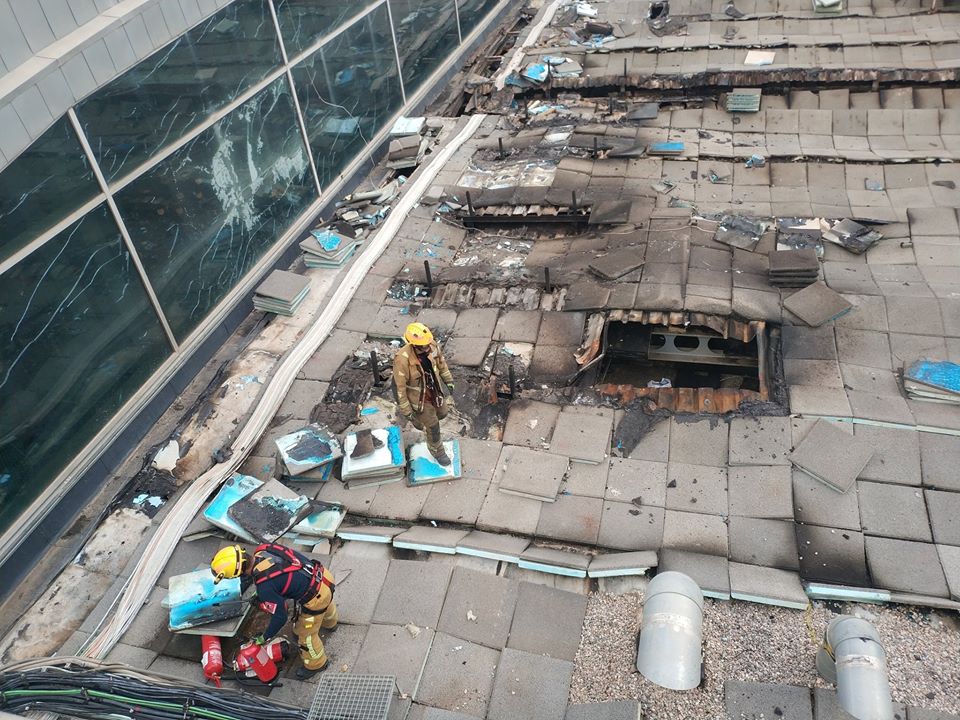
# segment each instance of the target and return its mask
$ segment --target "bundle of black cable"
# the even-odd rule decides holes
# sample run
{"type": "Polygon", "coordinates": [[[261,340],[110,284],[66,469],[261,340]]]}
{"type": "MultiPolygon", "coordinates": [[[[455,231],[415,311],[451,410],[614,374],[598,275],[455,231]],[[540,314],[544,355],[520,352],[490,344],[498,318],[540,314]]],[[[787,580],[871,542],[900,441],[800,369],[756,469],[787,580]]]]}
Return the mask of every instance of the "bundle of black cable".
{"type": "Polygon", "coordinates": [[[82,658],[67,657],[27,661],[0,668],[0,709],[10,713],[41,712],[94,720],[115,720],[118,715],[145,720],[307,720],[306,710],[266,699],[237,689],[219,689],[118,664],[108,664],[82,658]]]}

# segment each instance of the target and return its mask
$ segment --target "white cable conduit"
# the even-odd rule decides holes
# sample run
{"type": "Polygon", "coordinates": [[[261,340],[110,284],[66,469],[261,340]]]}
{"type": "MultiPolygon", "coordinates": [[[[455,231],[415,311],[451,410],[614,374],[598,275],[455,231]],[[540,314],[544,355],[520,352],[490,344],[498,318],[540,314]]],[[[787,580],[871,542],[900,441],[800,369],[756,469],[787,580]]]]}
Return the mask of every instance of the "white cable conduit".
{"type": "Polygon", "coordinates": [[[453,154],[476,132],[487,115],[477,114],[472,116],[463,128],[418,175],[391,211],[378,232],[348,270],[329,302],[302,338],[281,361],[248,420],[231,446],[232,454],[228,462],[217,464],[192,481],[164,519],[144,550],[115,607],[87,645],[83,653],[85,657],[103,659],[124,634],[154,587],[176,544],[208,498],[228,476],[235,471],[258,440],[275,414],[301,368],[329,335],[370,268],[389,244],[409,213],[453,154]]]}
{"type": "Polygon", "coordinates": [[[523,41],[516,47],[510,60],[497,75],[494,82],[496,90],[503,90],[507,79],[511,73],[519,69],[525,54],[525,50],[536,42],[544,29],[553,19],[558,9],[569,0],[555,0],[547,7],[539,22],[530,28],[523,41]]]}

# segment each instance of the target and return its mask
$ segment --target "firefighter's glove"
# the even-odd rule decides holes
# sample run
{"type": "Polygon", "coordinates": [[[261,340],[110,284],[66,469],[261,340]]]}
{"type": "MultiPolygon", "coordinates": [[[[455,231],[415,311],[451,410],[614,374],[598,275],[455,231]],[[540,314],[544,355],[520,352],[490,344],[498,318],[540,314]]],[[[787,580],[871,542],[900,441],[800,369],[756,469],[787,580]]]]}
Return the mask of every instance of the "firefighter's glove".
{"type": "Polygon", "coordinates": [[[450,382],[451,383],[446,383],[446,385],[451,394],[455,391],[455,387],[454,383],[450,382]]]}
{"type": "Polygon", "coordinates": [[[266,644],[266,640],[263,634],[259,634],[252,639],[252,642],[256,645],[261,646],[266,644]]]}

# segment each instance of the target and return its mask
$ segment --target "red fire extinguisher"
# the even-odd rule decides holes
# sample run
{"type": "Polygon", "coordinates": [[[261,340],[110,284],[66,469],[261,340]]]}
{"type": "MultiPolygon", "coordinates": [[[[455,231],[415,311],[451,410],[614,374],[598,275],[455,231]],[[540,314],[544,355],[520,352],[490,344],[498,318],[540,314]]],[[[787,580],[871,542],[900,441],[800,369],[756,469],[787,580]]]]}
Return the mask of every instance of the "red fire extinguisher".
{"type": "Polygon", "coordinates": [[[204,675],[207,679],[213,682],[218,688],[221,687],[221,678],[223,671],[223,665],[222,650],[220,640],[217,636],[202,635],[202,664],[204,675]]]}
{"type": "Polygon", "coordinates": [[[265,684],[271,683],[279,674],[279,665],[287,659],[288,643],[285,638],[276,638],[267,643],[259,645],[252,641],[241,646],[234,660],[233,666],[235,671],[244,673],[246,677],[251,678],[255,677],[265,684]]]}

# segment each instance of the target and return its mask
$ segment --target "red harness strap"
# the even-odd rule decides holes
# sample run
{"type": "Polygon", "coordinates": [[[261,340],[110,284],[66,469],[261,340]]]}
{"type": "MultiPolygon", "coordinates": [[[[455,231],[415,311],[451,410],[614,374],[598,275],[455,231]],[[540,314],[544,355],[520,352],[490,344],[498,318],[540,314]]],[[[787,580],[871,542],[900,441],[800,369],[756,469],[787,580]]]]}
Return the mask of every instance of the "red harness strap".
{"type": "Polygon", "coordinates": [[[310,583],[307,591],[300,600],[311,599],[317,594],[323,585],[328,586],[332,594],[335,586],[324,576],[323,567],[320,563],[310,563],[305,565],[295,553],[288,547],[274,543],[265,543],[257,547],[254,552],[254,557],[262,552],[272,555],[281,561],[280,566],[266,572],[257,574],[254,580],[255,584],[260,584],[286,574],[286,580],[280,595],[285,595],[291,584],[294,574],[302,570],[310,575],[310,583]]]}

